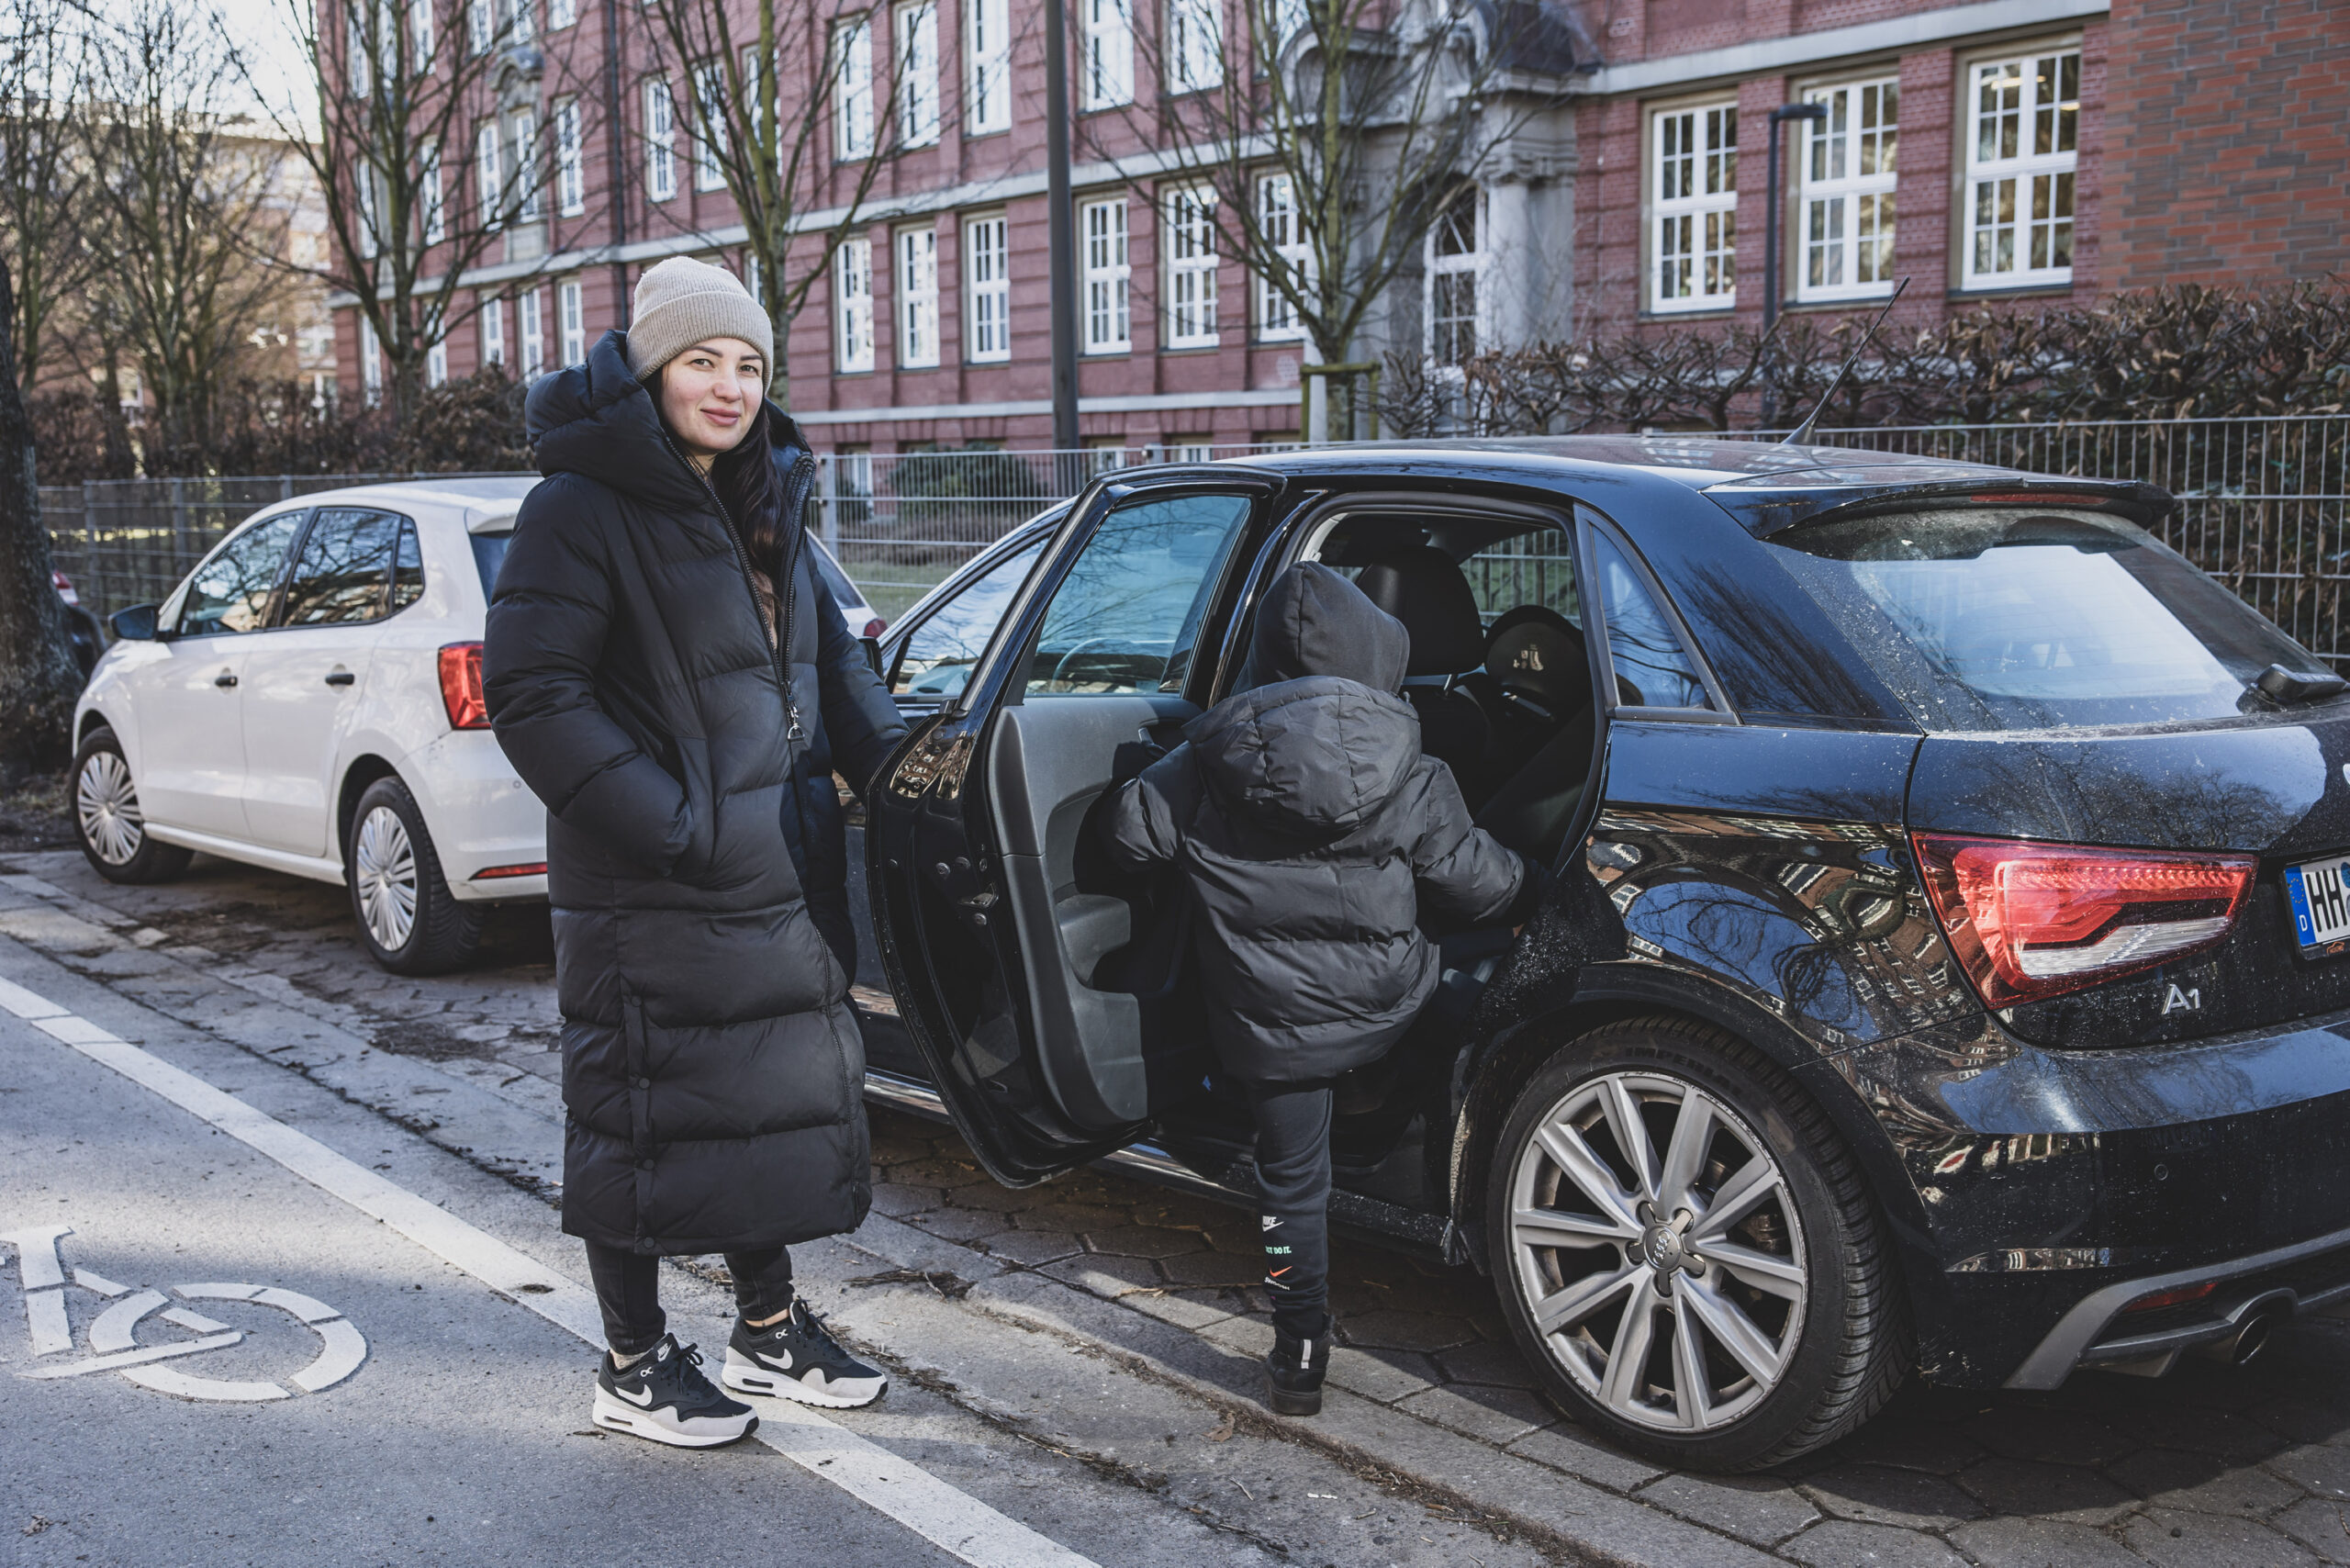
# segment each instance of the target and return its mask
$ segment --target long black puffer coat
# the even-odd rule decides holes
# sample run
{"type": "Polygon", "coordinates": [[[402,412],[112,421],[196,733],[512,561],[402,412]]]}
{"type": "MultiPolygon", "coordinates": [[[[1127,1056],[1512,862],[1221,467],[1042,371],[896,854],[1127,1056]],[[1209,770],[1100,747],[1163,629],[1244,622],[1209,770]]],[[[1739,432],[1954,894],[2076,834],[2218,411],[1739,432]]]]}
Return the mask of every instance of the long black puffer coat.
{"type": "MultiPolygon", "coordinates": [[[[610,332],[580,365],[545,376],[528,397],[528,426],[544,480],[525,498],[487,616],[484,689],[501,747],[545,806],[567,1114],[563,1227],[573,1235],[652,1255],[751,1249],[855,1229],[870,1203],[861,1038],[846,999],[852,951],[835,767],[862,789],[904,730],[795,535],[781,654],[769,645],[736,537],[713,492],[666,438],[650,394],[628,374],[623,333],[610,332]],[[778,666],[787,659],[802,734],[792,739],[778,666]]],[[[769,409],[793,518],[813,467],[794,425],[769,409]]]]}
{"type": "Polygon", "coordinates": [[[1377,1059],[1407,1031],[1438,980],[1438,957],[1422,931],[1521,922],[1539,891],[1541,873],[1474,825],[1449,768],[1422,754],[1416,713],[1398,695],[1410,648],[1405,629],[1331,569],[1312,562],[1291,567],[1269,589],[1254,635],[1249,670],[1267,684],[1231,696],[1192,722],[1185,742],[1112,796],[1097,822],[1113,856],[1132,870],[1172,861],[1184,874],[1195,914],[1194,945],[1213,1047],[1225,1070],[1244,1079],[1285,1081],[1326,1078],[1377,1059]]]}

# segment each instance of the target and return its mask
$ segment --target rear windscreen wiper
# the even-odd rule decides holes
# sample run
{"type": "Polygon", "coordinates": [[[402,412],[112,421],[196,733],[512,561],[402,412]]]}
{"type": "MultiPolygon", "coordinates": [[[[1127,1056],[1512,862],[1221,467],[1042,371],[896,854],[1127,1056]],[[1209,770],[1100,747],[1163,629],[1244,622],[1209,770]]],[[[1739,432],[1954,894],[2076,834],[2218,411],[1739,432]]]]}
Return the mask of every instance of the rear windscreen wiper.
{"type": "Polygon", "coordinates": [[[2339,676],[2296,671],[2281,664],[2272,664],[2251,684],[2258,692],[2280,705],[2291,705],[2336,696],[2350,689],[2350,682],[2339,676]]]}

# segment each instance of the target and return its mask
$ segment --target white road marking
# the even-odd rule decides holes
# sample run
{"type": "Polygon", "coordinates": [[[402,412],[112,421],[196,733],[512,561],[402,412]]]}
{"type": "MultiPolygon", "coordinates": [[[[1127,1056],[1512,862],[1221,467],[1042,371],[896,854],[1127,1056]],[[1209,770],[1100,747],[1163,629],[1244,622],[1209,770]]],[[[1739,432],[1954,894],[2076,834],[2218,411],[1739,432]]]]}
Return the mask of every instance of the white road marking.
{"type": "Polygon", "coordinates": [[[150,1347],[32,1370],[17,1374],[28,1380],[52,1380],[113,1370],[225,1348],[242,1342],[242,1333],[233,1331],[203,1339],[150,1347]]]}
{"type": "Polygon", "coordinates": [[[132,1349],[136,1346],[135,1330],[137,1321],[148,1314],[167,1305],[168,1300],[161,1292],[150,1289],[138,1293],[109,1306],[90,1325],[87,1332],[92,1350],[103,1354],[132,1349]]]}
{"type": "MultiPolygon", "coordinates": [[[[70,1322],[63,1298],[64,1273],[57,1244],[60,1238],[73,1233],[70,1225],[48,1225],[0,1234],[0,1242],[12,1246],[17,1254],[19,1284],[23,1296],[32,1354],[37,1359],[72,1350],[70,1322]]],[[[15,1011],[13,999],[0,993],[0,1004],[15,1011]]],[[[28,992],[19,993],[38,1005],[49,1005],[28,992]]]]}
{"type": "Polygon", "coordinates": [[[118,1283],[89,1270],[76,1266],[73,1271],[74,1282],[84,1288],[108,1298],[118,1297],[129,1293],[130,1287],[118,1283]]]}
{"type": "MultiPolygon", "coordinates": [[[[599,1350],[605,1344],[594,1294],[469,1224],[217,1088],[14,983],[0,979],[0,1008],[227,1133],[599,1350]]],[[[813,1410],[787,1401],[760,1398],[756,1439],[975,1568],[1099,1568],[1096,1564],[813,1410]]],[[[181,1392],[168,1383],[196,1382],[165,1369],[140,1367],[121,1374],[165,1393],[181,1392]]],[[[253,1398],[285,1396],[274,1384],[255,1384],[253,1398]]],[[[207,1286],[184,1286],[177,1293],[192,1298],[207,1286]]],[[[47,1254],[55,1268],[53,1239],[47,1254]]]]}

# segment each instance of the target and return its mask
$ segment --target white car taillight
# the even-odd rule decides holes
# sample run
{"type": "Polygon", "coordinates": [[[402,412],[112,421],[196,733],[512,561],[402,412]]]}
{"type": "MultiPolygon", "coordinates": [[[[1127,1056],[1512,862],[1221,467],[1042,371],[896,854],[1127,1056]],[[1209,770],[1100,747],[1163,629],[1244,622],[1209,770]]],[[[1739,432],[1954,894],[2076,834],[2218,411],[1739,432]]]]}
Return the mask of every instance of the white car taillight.
{"type": "Polygon", "coordinates": [[[1958,958],[1987,1006],[1997,1009],[2076,991],[2213,947],[2224,941],[2252,887],[2257,862],[2251,855],[2116,849],[1918,833],[1912,838],[1930,902],[1958,958]]]}

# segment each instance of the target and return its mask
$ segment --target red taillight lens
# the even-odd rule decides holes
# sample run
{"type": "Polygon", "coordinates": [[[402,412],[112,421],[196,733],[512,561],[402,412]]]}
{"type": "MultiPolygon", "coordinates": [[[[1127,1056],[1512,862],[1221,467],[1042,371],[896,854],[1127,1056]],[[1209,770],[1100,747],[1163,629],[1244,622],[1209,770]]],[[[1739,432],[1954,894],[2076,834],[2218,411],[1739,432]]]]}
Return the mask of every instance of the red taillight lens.
{"type": "Polygon", "coordinates": [[[878,639],[886,632],[888,623],[883,618],[876,617],[868,620],[860,634],[863,639],[878,639]]]}
{"type": "Polygon", "coordinates": [[[2224,940],[2250,890],[2257,863],[2253,856],[2111,849],[1920,834],[1912,835],[1930,897],[1957,957],[1986,1004],[1994,1009],[2072,992],[2215,946],[2224,940]]]}
{"type": "Polygon", "coordinates": [[[2136,1313],[2199,1302],[2215,1294],[2219,1285],[2218,1281],[2208,1281],[2138,1297],[2121,1309],[2125,1313],[2136,1313]]]}
{"type": "Polygon", "coordinates": [[[441,690],[448,720],[453,730],[479,729],[490,727],[484,697],[482,670],[483,644],[477,642],[443,645],[438,652],[438,669],[441,690]]]}
{"type": "Polygon", "coordinates": [[[541,862],[517,864],[486,868],[473,874],[472,879],[496,879],[543,875],[548,871],[547,863],[541,862]]]}

